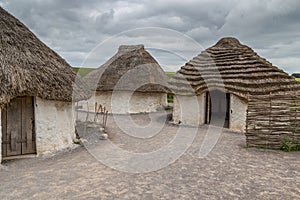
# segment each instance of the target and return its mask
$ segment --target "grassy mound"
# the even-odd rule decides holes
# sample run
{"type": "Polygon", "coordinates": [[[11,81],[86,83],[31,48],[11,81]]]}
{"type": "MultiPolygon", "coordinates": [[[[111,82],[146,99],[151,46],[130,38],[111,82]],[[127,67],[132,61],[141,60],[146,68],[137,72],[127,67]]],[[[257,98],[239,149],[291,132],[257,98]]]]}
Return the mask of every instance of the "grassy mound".
{"type": "Polygon", "coordinates": [[[74,68],[75,72],[79,73],[80,76],[83,77],[92,71],[96,69],[94,68],[82,68],[74,67],[73,70],[74,68]]]}

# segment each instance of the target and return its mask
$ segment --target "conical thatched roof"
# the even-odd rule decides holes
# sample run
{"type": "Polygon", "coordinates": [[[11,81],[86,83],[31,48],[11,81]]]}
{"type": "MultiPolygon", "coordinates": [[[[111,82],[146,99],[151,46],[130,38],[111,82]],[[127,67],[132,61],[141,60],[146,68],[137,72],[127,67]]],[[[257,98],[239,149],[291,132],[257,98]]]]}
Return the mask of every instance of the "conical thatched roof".
{"type": "Polygon", "coordinates": [[[235,38],[223,38],[215,45],[207,49],[185,64],[173,77],[170,82],[171,88],[175,93],[188,95],[194,93],[201,94],[209,90],[217,89],[221,90],[225,88],[225,92],[236,94],[242,98],[246,99],[248,95],[267,94],[280,91],[282,92],[300,90],[300,84],[294,80],[291,76],[274,66],[269,62],[255,53],[250,47],[243,45],[235,38]]]}
{"type": "Polygon", "coordinates": [[[74,100],[87,99],[89,96],[89,92],[84,89],[84,84],[79,80],[77,80],[76,74],[67,62],[37,38],[24,24],[0,7],[0,81],[1,85],[0,92],[0,105],[7,103],[12,99],[18,96],[37,96],[43,99],[65,101],[71,101],[74,94],[74,100]]]}
{"type": "Polygon", "coordinates": [[[115,90],[120,91],[128,91],[151,92],[168,92],[168,79],[164,72],[155,59],[145,50],[143,45],[121,45],[117,53],[104,64],[84,77],[84,81],[88,84],[93,91],[111,91],[115,90]]]}

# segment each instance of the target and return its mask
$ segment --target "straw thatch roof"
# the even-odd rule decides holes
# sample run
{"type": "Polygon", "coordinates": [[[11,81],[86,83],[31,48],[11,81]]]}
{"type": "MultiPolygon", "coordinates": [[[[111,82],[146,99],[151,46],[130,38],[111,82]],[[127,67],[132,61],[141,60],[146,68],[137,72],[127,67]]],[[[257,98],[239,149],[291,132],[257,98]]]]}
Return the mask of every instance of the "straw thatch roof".
{"type": "Polygon", "coordinates": [[[77,80],[76,74],[67,62],[37,38],[26,26],[13,16],[0,7],[0,81],[1,85],[0,92],[0,105],[7,103],[12,99],[18,96],[37,96],[44,99],[64,101],[72,101],[73,96],[74,94],[74,100],[87,99],[89,96],[89,92],[84,88],[84,84],[79,80],[77,80]]]}
{"type": "Polygon", "coordinates": [[[160,66],[154,58],[145,50],[143,45],[121,45],[117,53],[104,64],[84,77],[84,81],[88,84],[93,91],[127,91],[150,92],[168,92],[168,79],[164,72],[160,66]]]}
{"type": "Polygon", "coordinates": [[[264,58],[262,58],[249,47],[240,43],[236,38],[223,38],[215,45],[207,49],[185,64],[173,77],[170,82],[171,88],[175,93],[179,94],[188,95],[194,93],[201,94],[209,90],[218,89],[223,90],[225,87],[225,92],[235,94],[247,100],[248,95],[266,94],[280,91],[282,92],[295,90],[300,92],[300,84],[293,79],[293,78],[283,71],[274,66],[264,58]]]}

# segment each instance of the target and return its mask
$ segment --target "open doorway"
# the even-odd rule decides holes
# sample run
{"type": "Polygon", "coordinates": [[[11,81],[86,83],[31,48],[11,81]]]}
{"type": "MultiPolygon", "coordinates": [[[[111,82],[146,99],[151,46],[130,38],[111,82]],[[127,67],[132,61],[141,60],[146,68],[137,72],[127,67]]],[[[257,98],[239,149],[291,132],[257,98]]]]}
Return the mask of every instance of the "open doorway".
{"type": "Polygon", "coordinates": [[[206,94],[206,98],[205,111],[206,109],[205,116],[205,123],[226,128],[229,128],[230,108],[230,95],[229,93],[225,93],[218,90],[212,90],[214,91],[207,92],[206,94]]]}

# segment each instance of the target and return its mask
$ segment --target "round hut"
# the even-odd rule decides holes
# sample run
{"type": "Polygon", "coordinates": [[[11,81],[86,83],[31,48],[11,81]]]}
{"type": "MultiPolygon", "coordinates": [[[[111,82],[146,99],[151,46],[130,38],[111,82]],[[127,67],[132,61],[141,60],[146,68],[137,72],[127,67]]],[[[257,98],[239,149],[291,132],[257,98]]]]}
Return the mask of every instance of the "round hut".
{"type": "Polygon", "coordinates": [[[97,69],[91,72],[83,79],[95,94],[87,103],[83,103],[83,106],[88,105],[90,111],[94,111],[95,103],[102,105],[110,113],[121,114],[154,112],[167,105],[168,79],[164,72],[156,60],[145,50],[143,45],[121,45],[119,48],[117,53],[104,64],[97,69]]]}
{"type": "Polygon", "coordinates": [[[0,135],[1,137],[0,160],[13,157],[20,157],[30,154],[41,154],[62,149],[70,146],[73,142],[75,135],[75,127],[73,115],[73,105],[72,101],[76,101],[89,98],[89,93],[84,90],[83,83],[77,79],[75,84],[76,75],[69,64],[37,38],[27,27],[13,16],[0,7],[0,80],[1,84],[0,93],[0,135]]]}
{"type": "Polygon", "coordinates": [[[185,64],[173,77],[170,81],[170,87],[176,95],[174,101],[173,119],[175,123],[179,123],[195,125],[213,124],[213,121],[218,121],[220,115],[223,119],[222,126],[237,131],[245,131],[246,125],[246,115],[248,107],[248,98],[251,94],[253,96],[281,92],[286,92],[300,89],[300,84],[296,82],[293,78],[283,71],[274,66],[264,58],[262,58],[249,47],[242,44],[235,38],[228,37],[220,40],[213,46],[207,49],[185,64]],[[196,96],[200,109],[183,116],[180,107],[188,107],[190,101],[188,100],[196,96]],[[200,117],[195,117],[198,113],[200,117]]]}

